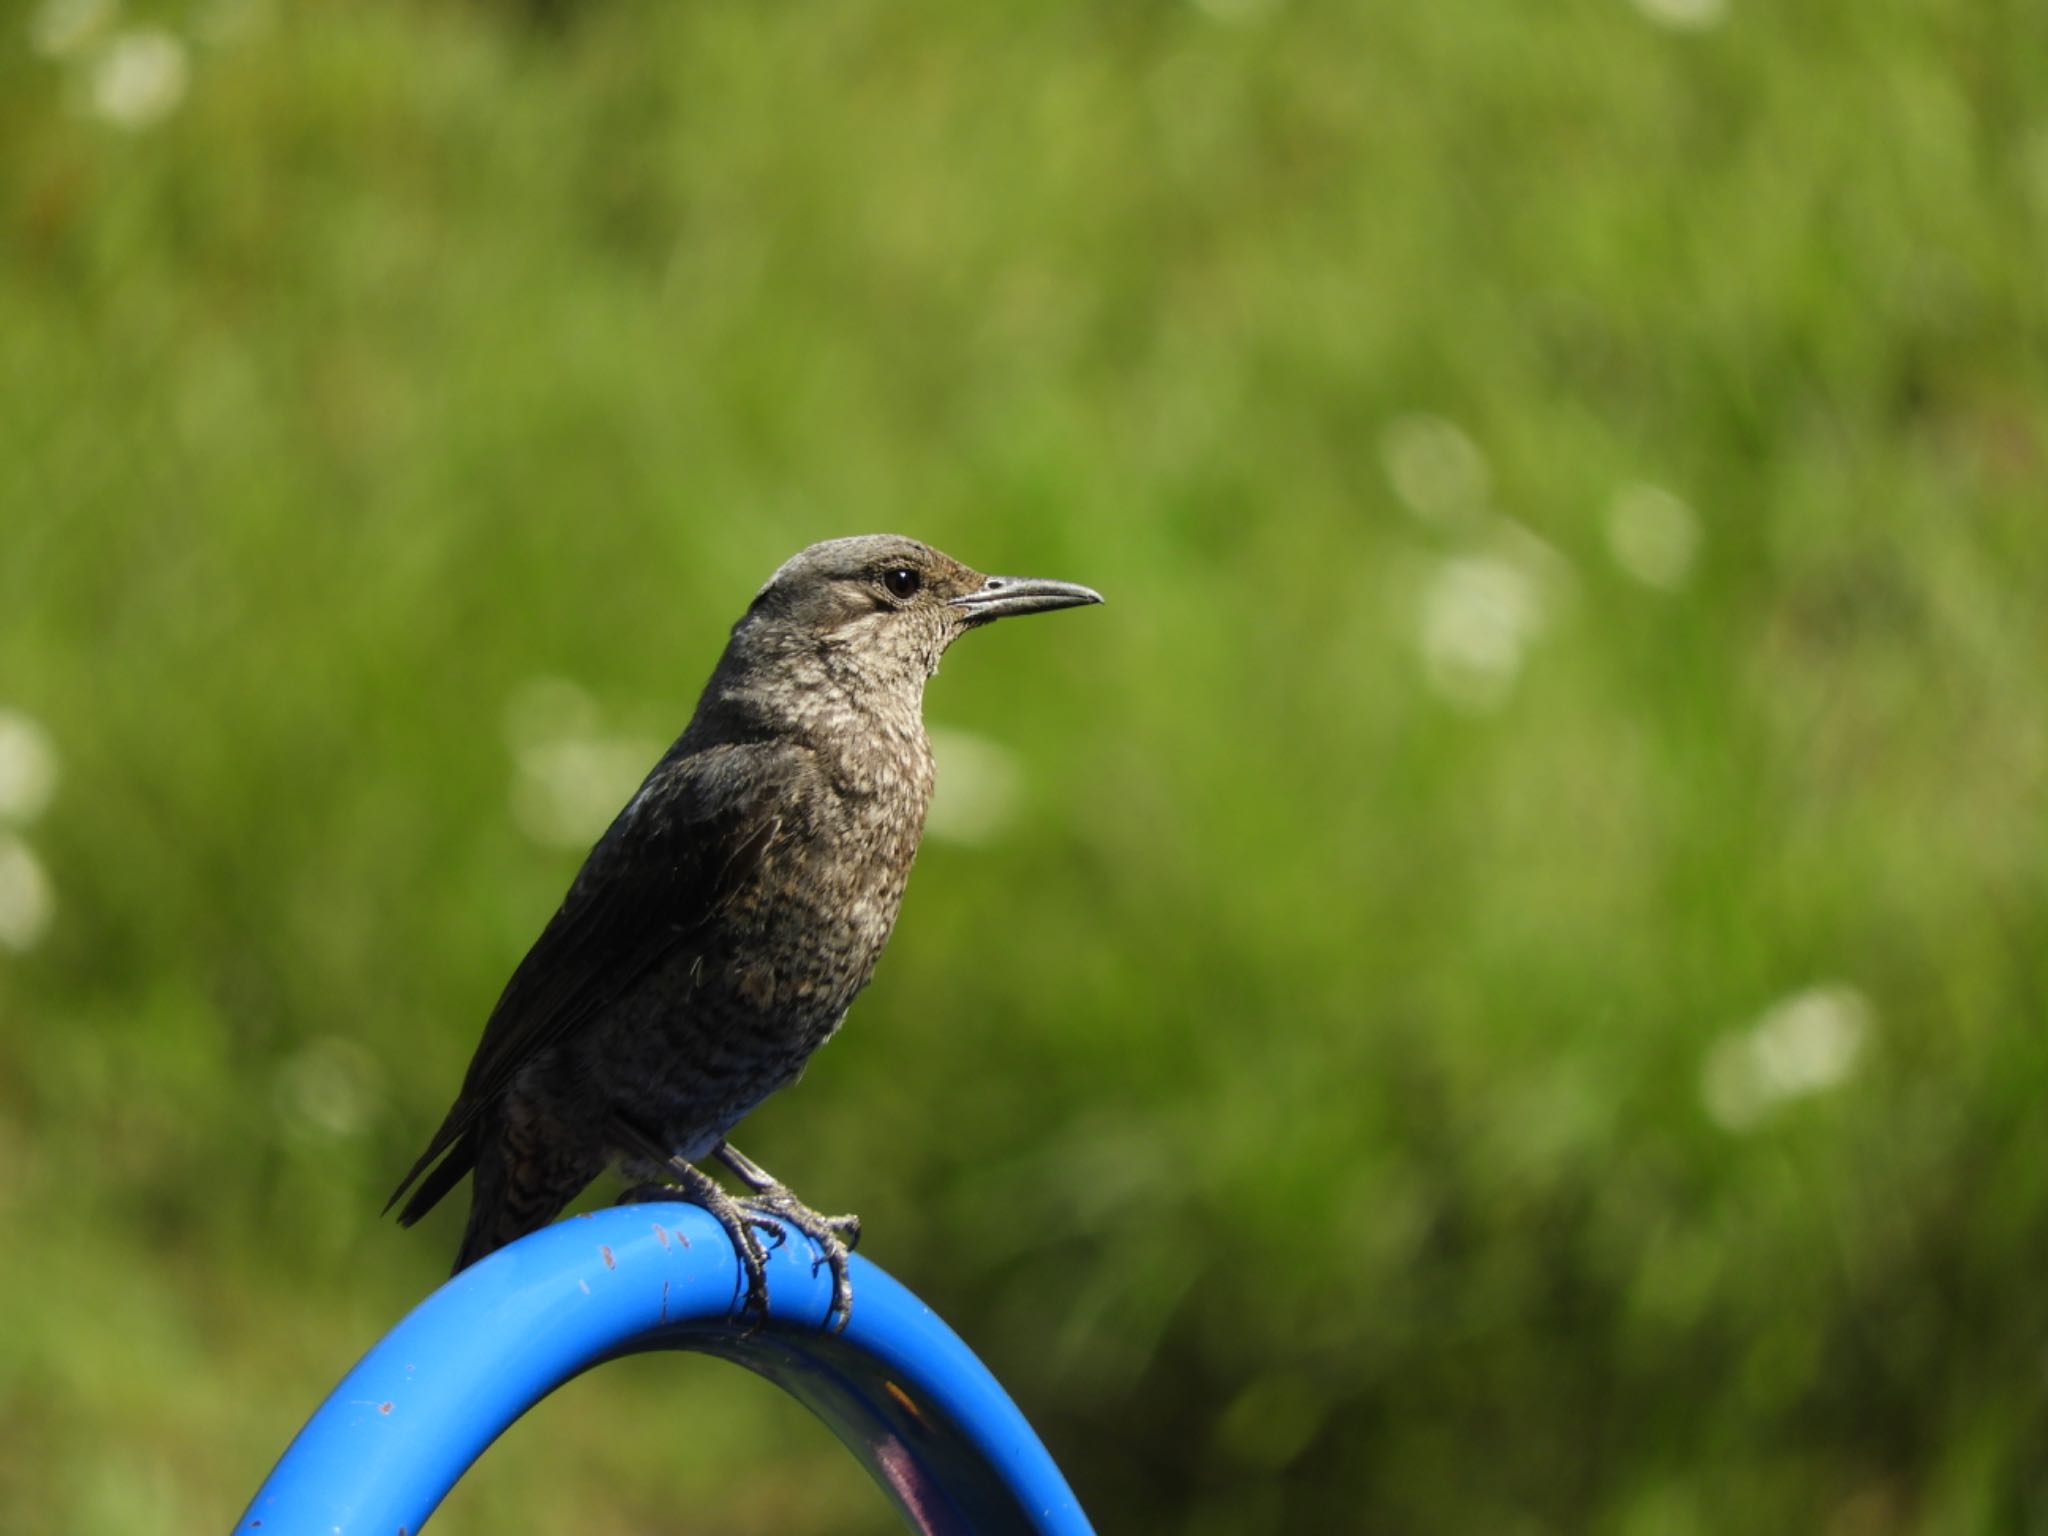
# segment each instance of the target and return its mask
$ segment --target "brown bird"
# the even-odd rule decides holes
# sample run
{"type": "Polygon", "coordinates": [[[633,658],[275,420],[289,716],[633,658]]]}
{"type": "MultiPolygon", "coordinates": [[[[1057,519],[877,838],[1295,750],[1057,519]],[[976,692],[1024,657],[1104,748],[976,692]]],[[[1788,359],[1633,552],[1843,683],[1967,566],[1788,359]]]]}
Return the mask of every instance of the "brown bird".
{"type": "Polygon", "coordinates": [[[924,686],[954,639],[998,618],[1102,601],[1090,588],[1057,581],[985,576],[910,538],[882,535],[834,540],[805,549],[777,570],[738,622],[687,727],[593,848],[561,906],[502,991],[450,1112],[385,1209],[418,1183],[399,1220],[410,1226],[469,1172],[473,1198],[456,1271],[546,1223],[614,1162],[638,1183],[625,1198],[684,1198],[710,1211],[732,1240],[746,1277],[748,1311],[766,1308],[765,1248],[792,1227],[814,1241],[834,1276],[833,1314],[842,1328],[852,1303],[845,1258],[860,1234],[857,1217],[822,1217],[726,1142],[733,1125],[769,1094],[795,1079],[868,980],[895,921],[933,788],[933,765],[921,713],[924,686]],[[694,1164],[715,1156],[748,1190],[736,1198],[694,1164]]]}

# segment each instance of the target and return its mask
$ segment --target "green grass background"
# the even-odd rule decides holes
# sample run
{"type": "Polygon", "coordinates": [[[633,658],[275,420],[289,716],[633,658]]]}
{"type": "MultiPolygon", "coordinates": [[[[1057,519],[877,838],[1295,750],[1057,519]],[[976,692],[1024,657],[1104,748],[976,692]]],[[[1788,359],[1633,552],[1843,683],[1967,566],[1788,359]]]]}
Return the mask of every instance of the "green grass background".
{"type": "MultiPolygon", "coordinates": [[[[804,1082],[750,1119],[741,1144],[825,1208],[862,1211],[871,1254],[947,1314],[1016,1393],[1104,1531],[1642,1533],[2048,1531],[2048,526],[2048,10],[2016,0],[1733,1],[1715,25],[1674,28],[1620,0],[643,3],[216,2],[122,11],[70,54],[37,52],[21,9],[0,40],[0,702],[46,729],[62,773],[49,809],[15,829],[55,897],[46,935],[0,960],[0,1524],[21,1532],[222,1529],[332,1381],[444,1272],[460,1211],[403,1233],[376,1209],[447,1103],[494,993],[557,900],[579,856],[521,832],[506,715],[541,677],[576,684],[603,734],[655,748],[677,729],[745,597],[797,546],[843,532],[910,531],[984,568],[1088,581],[1111,605],[975,635],[930,688],[928,718],[1010,755],[1014,811],[980,843],[932,839],[877,980],[804,1082]],[[1738,1124],[1709,1112],[1711,1064],[1774,1003],[1816,985],[1854,988],[1869,1020],[1847,1075],[1738,1124]],[[1497,698],[1445,696],[1417,637],[1446,568],[1500,551],[1539,575],[1545,619],[1497,698]],[[130,130],[92,110],[93,48],[136,24],[169,28],[190,64],[175,111],[130,130]],[[1610,507],[1644,483],[1693,509],[1698,557],[1675,591],[1637,581],[1610,554],[1610,507]],[[1460,499],[1415,512],[1388,468],[1418,415],[1452,425],[1460,499]]],[[[667,1357],[607,1367],[541,1407],[480,1462],[437,1530],[883,1532],[886,1508],[824,1431],[728,1365],[667,1357]]]]}

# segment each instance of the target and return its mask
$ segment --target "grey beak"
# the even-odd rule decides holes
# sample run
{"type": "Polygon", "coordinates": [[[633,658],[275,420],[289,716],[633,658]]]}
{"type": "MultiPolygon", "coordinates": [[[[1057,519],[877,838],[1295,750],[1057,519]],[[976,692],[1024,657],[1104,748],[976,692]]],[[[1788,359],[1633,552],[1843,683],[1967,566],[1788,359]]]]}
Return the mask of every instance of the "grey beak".
{"type": "Polygon", "coordinates": [[[1069,607],[1102,603],[1103,599],[1097,592],[1085,586],[1056,580],[991,576],[976,591],[948,600],[948,606],[966,611],[972,623],[986,623],[1002,617],[1034,613],[1069,607]]]}

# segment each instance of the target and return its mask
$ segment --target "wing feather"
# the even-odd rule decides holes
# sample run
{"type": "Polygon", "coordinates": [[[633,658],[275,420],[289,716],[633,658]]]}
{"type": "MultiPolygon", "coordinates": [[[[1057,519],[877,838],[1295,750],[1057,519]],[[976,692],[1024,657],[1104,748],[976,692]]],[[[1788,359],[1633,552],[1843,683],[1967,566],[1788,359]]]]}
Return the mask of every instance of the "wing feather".
{"type": "Polygon", "coordinates": [[[789,787],[805,766],[799,749],[769,744],[725,744],[685,755],[679,745],[655,770],[593,849],[557,912],[511,976],[487,1022],[460,1093],[440,1128],[391,1196],[386,1211],[445,1153],[462,1167],[438,1170],[400,1216],[408,1224],[429,1209],[475,1158],[474,1144],[461,1139],[534,1056],[586,1028],[672,955],[692,944],[746,883],[784,829],[789,787]]]}

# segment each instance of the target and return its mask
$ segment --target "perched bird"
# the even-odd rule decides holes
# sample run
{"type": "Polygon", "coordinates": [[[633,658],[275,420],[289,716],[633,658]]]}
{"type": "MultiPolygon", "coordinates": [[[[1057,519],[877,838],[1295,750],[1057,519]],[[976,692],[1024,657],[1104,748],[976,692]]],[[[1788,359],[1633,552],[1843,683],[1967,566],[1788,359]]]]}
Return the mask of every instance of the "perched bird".
{"type": "Polygon", "coordinates": [[[921,716],[924,685],[959,636],[999,618],[1101,602],[1094,590],[1065,582],[986,576],[915,540],[881,534],[817,543],[783,564],[738,621],[687,727],[593,848],[561,905],[500,995],[451,1111],[385,1207],[415,1188],[399,1219],[412,1225],[469,1172],[473,1199],[455,1270],[544,1225],[611,1164],[638,1182],[625,1198],[682,1198],[704,1207],[725,1229],[743,1265],[748,1311],[766,1308],[765,1247],[794,1228],[814,1241],[834,1275],[833,1314],[843,1328],[852,1301],[845,1260],[860,1231],[856,1217],[822,1217],[725,1141],[736,1122],[772,1092],[795,1079],[868,981],[895,921],[933,788],[933,763],[921,716]],[[747,1189],[737,1198],[694,1165],[715,1156],[747,1189]]]}

